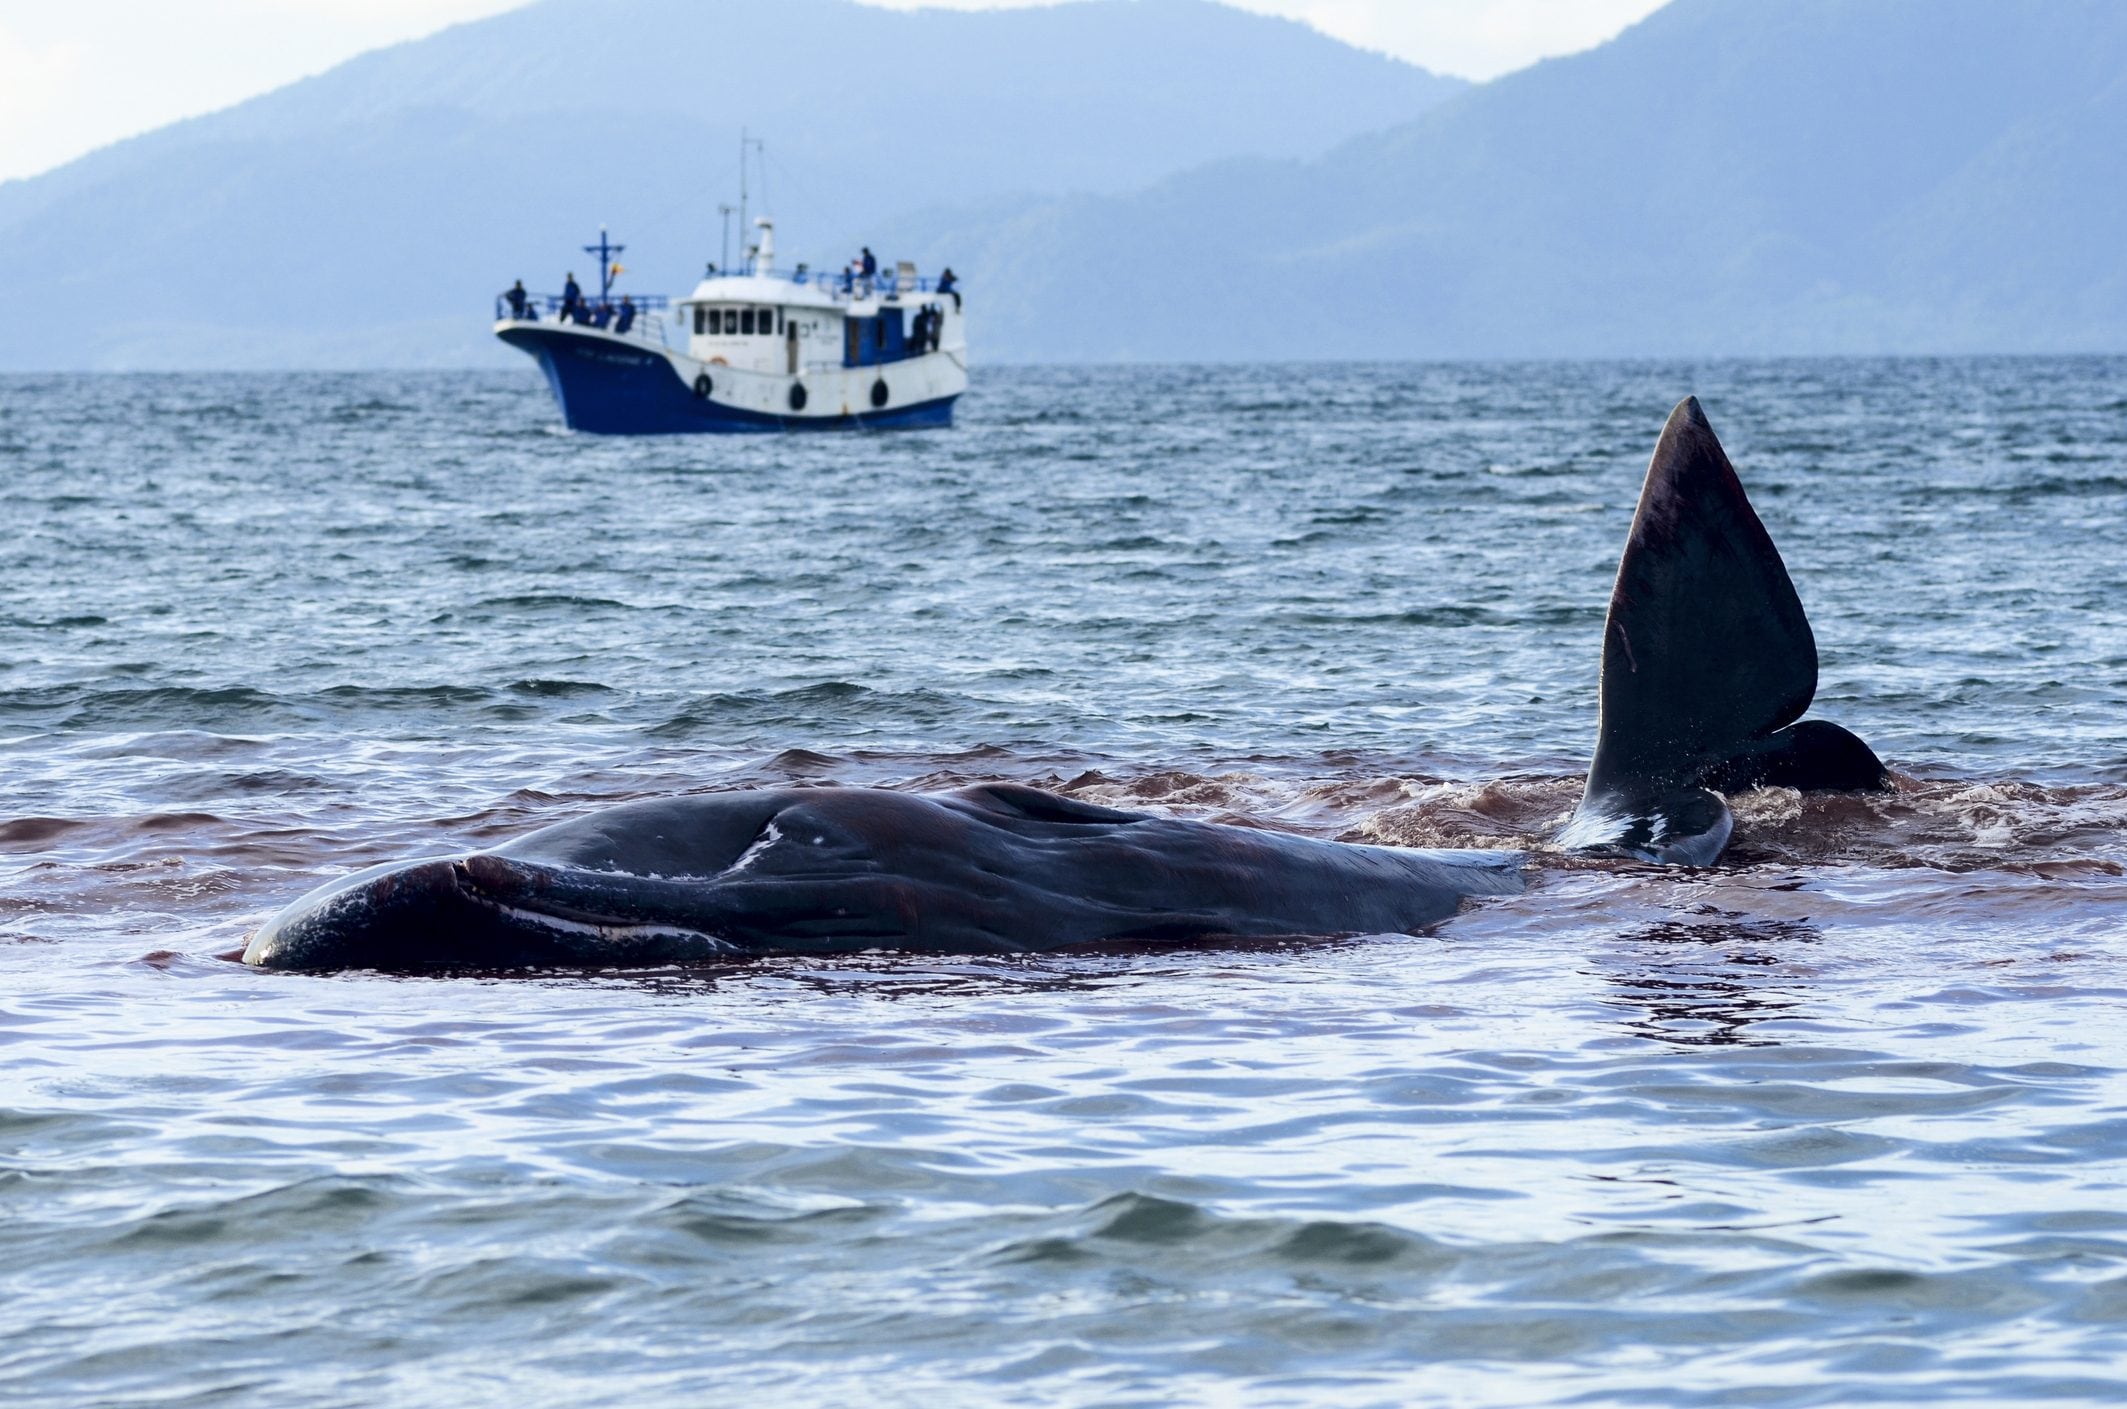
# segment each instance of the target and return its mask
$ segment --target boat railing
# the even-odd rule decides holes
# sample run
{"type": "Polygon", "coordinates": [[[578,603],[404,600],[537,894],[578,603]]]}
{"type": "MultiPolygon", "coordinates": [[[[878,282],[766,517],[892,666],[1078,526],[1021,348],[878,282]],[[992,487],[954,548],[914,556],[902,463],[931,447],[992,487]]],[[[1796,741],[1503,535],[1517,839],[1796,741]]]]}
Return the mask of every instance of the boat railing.
{"type": "MultiPolygon", "coordinates": [[[[868,279],[852,270],[818,271],[802,267],[743,276],[733,273],[728,277],[762,277],[786,281],[801,287],[814,287],[838,299],[856,300],[933,293],[958,294],[962,286],[956,278],[952,286],[941,291],[937,276],[903,276],[884,270],[868,279]]],[[[596,316],[600,300],[595,296],[581,296],[571,308],[562,294],[527,293],[520,313],[506,293],[494,297],[495,320],[516,319],[525,321],[560,322],[597,327],[596,316]]],[[[655,330],[675,301],[668,295],[631,293],[623,296],[632,302],[636,315],[627,333],[656,342],[662,335],[655,330]]],[[[616,332],[622,297],[609,296],[605,301],[613,313],[605,320],[604,331],[616,332]]]]}
{"type": "MultiPolygon", "coordinates": [[[[801,287],[813,287],[840,298],[890,297],[915,293],[940,292],[938,277],[915,275],[903,278],[895,271],[883,268],[868,278],[852,269],[818,270],[800,264],[794,268],[765,271],[750,269],[710,270],[710,278],[759,278],[789,282],[801,287]]],[[[962,288],[957,277],[953,285],[941,292],[952,293],[962,288]]]]}
{"type": "MultiPolygon", "coordinates": [[[[894,271],[883,269],[869,278],[853,270],[812,271],[800,269],[783,276],[801,285],[809,282],[841,297],[862,298],[875,295],[883,297],[939,292],[938,276],[915,275],[903,277],[894,271]]],[[[947,293],[957,291],[961,285],[957,279],[947,293]]]]}
{"type": "Polygon", "coordinates": [[[602,302],[610,311],[601,324],[598,319],[601,301],[596,295],[580,297],[571,305],[564,295],[526,293],[520,313],[509,294],[497,295],[494,302],[495,320],[513,319],[587,326],[614,333],[623,333],[618,325],[624,298],[634,307],[635,315],[624,334],[658,342],[663,337],[659,327],[673,300],[667,295],[629,293],[621,296],[609,296],[602,302]]]}

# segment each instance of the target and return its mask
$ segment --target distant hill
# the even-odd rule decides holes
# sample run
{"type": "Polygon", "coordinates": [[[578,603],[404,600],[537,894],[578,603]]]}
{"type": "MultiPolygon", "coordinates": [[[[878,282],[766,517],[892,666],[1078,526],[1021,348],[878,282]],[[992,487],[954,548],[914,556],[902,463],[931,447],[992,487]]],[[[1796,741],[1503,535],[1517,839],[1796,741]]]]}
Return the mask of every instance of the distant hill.
{"type": "MultiPolygon", "coordinates": [[[[368,55],[258,99],[109,147],[38,178],[0,184],[0,262],[37,277],[10,285],[10,317],[0,321],[0,367],[410,366],[502,359],[486,332],[489,295],[520,274],[535,288],[552,286],[603,221],[626,243],[633,288],[686,289],[719,248],[718,202],[734,199],[740,125],[768,139],[767,187],[786,257],[838,262],[891,218],[942,208],[995,214],[1040,199],[1122,192],[1202,163],[1244,155],[1298,160],[1421,113],[1466,85],[1326,38],[1303,26],[1199,0],[1101,0],[998,12],[889,11],[833,0],[547,0],[368,55]]],[[[1084,265],[1102,252],[1078,249],[1063,256],[1084,265]]]]}
{"type": "Polygon", "coordinates": [[[2127,350],[2127,4],[2104,0],[1677,0],[1608,44],[1476,87],[1404,126],[1351,141],[1317,160],[1236,160],[1164,179],[1137,193],[1026,202],[1010,212],[939,213],[894,227],[896,247],[943,253],[995,299],[979,328],[988,355],[1039,360],[2127,350]],[[1101,251],[1100,317],[1075,281],[1089,251],[1101,251]]]}
{"type": "Polygon", "coordinates": [[[982,361],[2127,350],[2127,4],[2114,0],[1677,0],[1606,45],[1470,88],[1208,0],[1096,0],[1004,12],[886,11],[828,0],[545,0],[528,8],[378,53],[222,113],[173,126],[0,190],[0,261],[40,276],[12,288],[0,367],[433,365],[504,360],[485,334],[486,297],[516,275],[549,287],[602,220],[627,241],[634,288],[684,289],[717,247],[716,203],[732,195],[741,122],[770,138],[768,189],[787,257],[839,263],[859,240],[967,278],[982,361]]]}

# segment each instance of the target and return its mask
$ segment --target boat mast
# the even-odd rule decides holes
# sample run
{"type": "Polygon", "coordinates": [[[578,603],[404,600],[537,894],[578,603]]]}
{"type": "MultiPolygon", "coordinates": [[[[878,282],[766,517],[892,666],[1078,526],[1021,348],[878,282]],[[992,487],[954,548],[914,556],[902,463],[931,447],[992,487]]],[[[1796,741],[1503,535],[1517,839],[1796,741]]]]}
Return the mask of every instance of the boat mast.
{"type": "Polygon", "coordinates": [[[606,227],[601,226],[601,239],[597,245],[582,247],[585,253],[598,255],[600,262],[601,301],[607,301],[615,268],[613,258],[625,250],[625,246],[609,244],[606,227]]]}

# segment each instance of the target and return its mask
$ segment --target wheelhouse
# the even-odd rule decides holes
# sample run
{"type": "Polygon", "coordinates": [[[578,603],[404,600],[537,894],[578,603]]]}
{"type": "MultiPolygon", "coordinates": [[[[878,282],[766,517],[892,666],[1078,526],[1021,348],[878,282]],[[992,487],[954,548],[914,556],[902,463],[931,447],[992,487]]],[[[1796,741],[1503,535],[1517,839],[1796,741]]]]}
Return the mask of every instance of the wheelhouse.
{"type": "Polygon", "coordinates": [[[784,334],[788,318],[787,310],[782,307],[709,303],[692,304],[693,336],[780,336],[784,334]]]}

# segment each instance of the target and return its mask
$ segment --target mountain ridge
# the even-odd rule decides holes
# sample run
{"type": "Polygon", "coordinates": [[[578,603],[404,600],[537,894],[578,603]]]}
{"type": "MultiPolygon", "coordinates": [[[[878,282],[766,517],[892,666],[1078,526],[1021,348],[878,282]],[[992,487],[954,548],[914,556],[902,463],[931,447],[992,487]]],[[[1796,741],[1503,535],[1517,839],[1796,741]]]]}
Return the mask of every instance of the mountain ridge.
{"type": "Polygon", "coordinates": [[[324,357],[336,365],[496,362],[485,329],[486,296],[520,274],[550,284],[604,219],[628,245],[643,288],[685,288],[718,246],[716,202],[734,197],[740,125],[771,133],[766,172],[787,253],[840,260],[871,225],[904,211],[1123,190],[1235,151],[1317,152],[1358,131],[1415,113],[1464,85],[1283,21],[1200,0],[1097,0],[1024,10],[898,12],[833,0],[782,0],[774,9],[734,0],[544,0],[368,54],[263,96],[102,149],[45,176],[0,185],[0,252],[46,272],[23,296],[38,336],[0,330],[0,366],[226,365],[249,338],[256,366],[324,357]],[[322,297],[332,309],[324,334],[302,309],[322,297]],[[1261,101],[1232,103],[1237,86],[1261,101]]]}
{"type": "Polygon", "coordinates": [[[1023,291],[988,334],[1013,353],[1045,340],[1053,358],[1190,358],[1206,347],[1248,346],[1255,356],[1382,358],[2127,350],[2127,296],[2115,251],[2127,242],[2127,75],[2127,8],[2083,0],[1674,0],[1604,46],[1547,61],[1464,92],[1400,127],[1353,138],[1316,160],[1190,172],[1127,194],[1052,202],[1001,234],[976,220],[894,230],[897,242],[920,251],[960,248],[965,267],[1023,291]],[[1065,292],[1044,284],[1060,250],[1124,245],[1136,253],[1108,295],[1139,314],[1128,348],[1057,323],[1065,292]],[[1277,327],[1235,290],[1276,290],[1277,327]],[[1215,268],[1216,279],[1165,279],[1147,270],[1215,268]]]}
{"type": "MultiPolygon", "coordinates": [[[[909,153],[890,136],[847,156],[850,183],[824,183],[841,199],[871,179],[876,220],[840,225],[817,189],[795,201],[779,169],[778,214],[810,210],[778,230],[793,258],[865,239],[883,254],[954,265],[968,285],[982,361],[1344,359],[2127,351],[2127,9],[2100,0],[1673,0],[1602,46],[1430,98],[1405,119],[1335,134],[1327,117],[1277,150],[1257,136],[1162,171],[1122,164],[1085,128],[1052,160],[992,140],[979,173],[957,153],[1004,130],[953,108],[931,113],[953,137],[909,153]],[[1104,159],[1105,189],[1070,175],[1104,159]]],[[[467,211],[462,192],[492,182],[524,195],[477,250],[479,265],[391,289],[393,319],[370,315],[368,275],[329,286],[334,314],[321,325],[254,332],[305,280],[319,214],[334,209],[314,164],[253,119],[206,132],[221,153],[206,179],[148,169],[99,196],[95,219],[46,226],[112,245],[111,229],[158,229],[163,279],[211,280],[214,235],[250,219],[273,231],[262,269],[222,295],[218,322],[180,308],[111,315],[84,360],[138,366],[188,346],[209,363],[260,347],[315,366],[495,360],[478,317],[479,294],[574,251],[601,192],[570,187],[604,149],[633,142],[635,117],[570,108],[510,115],[499,155],[489,106],[521,105],[541,79],[505,65],[464,73],[493,32],[426,52],[413,83],[474,93],[458,106],[392,109],[335,138],[336,178],[422,211],[467,211]],[[301,218],[257,212],[260,183],[298,194],[301,218]],[[396,170],[393,156],[415,146],[419,169],[396,170]]],[[[1205,83],[1168,77],[1177,36],[1212,14],[1233,51],[1260,68],[1295,28],[1231,28],[1236,13],[1190,0],[996,13],[1038,19],[985,32],[987,63],[1042,44],[1048,94],[1013,95],[1045,135],[1073,98],[1105,112],[1083,55],[1043,36],[1091,16],[1138,22],[1144,50],[1102,71],[1162,91],[1126,117],[1181,152],[1171,108],[1239,87],[1240,58],[1205,83]]],[[[635,217],[617,224],[661,289],[690,284],[704,222],[635,217]]],[[[53,284],[111,304],[92,270],[121,267],[125,249],[103,249],[86,277],[56,250],[16,250],[0,204],[0,252],[52,259],[53,284]]],[[[708,130],[685,93],[660,111],[676,130],[708,130]]],[[[0,338],[0,366],[51,355],[0,338]]],[[[622,0],[652,20],[681,0],[622,0]]],[[[334,111],[329,88],[305,95],[318,121],[334,111]]],[[[1333,104],[1351,127],[1365,107],[1340,95],[1333,104]]],[[[841,0],[793,0],[827,16],[841,0]]],[[[477,205],[458,222],[485,230],[477,205]]]]}

